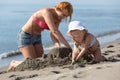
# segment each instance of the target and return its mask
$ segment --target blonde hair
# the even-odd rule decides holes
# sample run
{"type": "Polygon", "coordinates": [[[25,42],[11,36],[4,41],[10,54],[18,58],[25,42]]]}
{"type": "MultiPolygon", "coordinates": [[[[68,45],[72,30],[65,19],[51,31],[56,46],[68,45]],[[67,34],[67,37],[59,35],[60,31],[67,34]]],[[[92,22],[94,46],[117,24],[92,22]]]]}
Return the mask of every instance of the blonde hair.
{"type": "Polygon", "coordinates": [[[61,2],[59,3],[55,6],[55,8],[56,10],[64,12],[68,12],[69,17],[70,17],[69,21],[71,21],[72,18],[73,8],[71,4],[72,3],[66,2],[61,2]]]}

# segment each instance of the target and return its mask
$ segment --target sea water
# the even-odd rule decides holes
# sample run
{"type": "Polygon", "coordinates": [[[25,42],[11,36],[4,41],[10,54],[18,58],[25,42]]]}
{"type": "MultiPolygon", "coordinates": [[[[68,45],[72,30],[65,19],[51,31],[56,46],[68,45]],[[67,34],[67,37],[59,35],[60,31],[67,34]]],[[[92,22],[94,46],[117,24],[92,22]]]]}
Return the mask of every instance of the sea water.
{"type": "MultiPolygon", "coordinates": [[[[0,11],[1,9],[0,16],[0,67],[7,66],[10,62],[12,60],[22,60],[24,59],[22,55],[8,56],[6,56],[12,53],[10,52],[18,51],[17,42],[17,35],[22,26],[24,25],[29,18],[36,10],[46,7],[53,7],[57,4],[56,3],[52,3],[48,5],[49,4],[44,3],[34,4],[15,4],[3,3],[5,4],[0,4],[0,11]]],[[[100,42],[100,44],[103,44],[114,40],[118,38],[120,38],[120,7],[118,4],[117,6],[113,5],[105,6],[107,5],[86,5],[72,4],[74,9],[73,17],[72,20],[79,20],[84,24],[89,31],[90,32],[96,36],[100,42]]],[[[55,46],[53,45],[52,40],[51,40],[49,35],[50,31],[45,30],[42,34],[42,40],[45,52],[46,53],[55,46]]],[[[67,37],[66,35],[68,24],[70,22],[67,22],[63,20],[59,28],[61,32],[65,38],[71,45],[73,44],[71,38],[67,37]]]]}

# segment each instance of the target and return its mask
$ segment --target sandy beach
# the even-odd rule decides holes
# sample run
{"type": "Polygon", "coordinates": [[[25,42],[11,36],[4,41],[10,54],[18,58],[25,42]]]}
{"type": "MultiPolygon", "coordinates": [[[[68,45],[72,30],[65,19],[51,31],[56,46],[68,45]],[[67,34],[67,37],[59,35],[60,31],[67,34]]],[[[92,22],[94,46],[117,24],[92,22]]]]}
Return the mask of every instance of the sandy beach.
{"type": "Polygon", "coordinates": [[[115,40],[117,41],[110,42],[101,46],[102,54],[109,60],[100,63],[94,64],[87,64],[84,66],[72,66],[72,69],[70,65],[56,66],[51,67],[51,66],[43,68],[43,69],[28,70],[22,71],[15,71],[7,72],[7,67],[3,68],[0,69],[0,80],[120,80],[120,75],[119,77],[120,71],[120,39],[115,40]]]}

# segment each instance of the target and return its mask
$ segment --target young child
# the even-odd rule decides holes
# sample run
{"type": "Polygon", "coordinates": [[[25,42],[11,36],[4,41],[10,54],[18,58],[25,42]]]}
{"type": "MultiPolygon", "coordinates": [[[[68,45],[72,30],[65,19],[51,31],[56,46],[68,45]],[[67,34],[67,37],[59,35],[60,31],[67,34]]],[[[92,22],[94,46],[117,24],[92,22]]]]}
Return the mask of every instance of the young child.
{"type": "Polygon", "coordinates": [[[73,64],[81,58],[84,54],[88,54],[89,53],[93,54],[94,58],[95,63],[96,62],[99,62],[104,59],[102,59],[103,57],[101,55],[100,45],[98,40],[97,40],[95,36],[88,32],[88,30],[79,22],[81,21],[74,21],[70,22],[70,24],[68,26],[68,28],[67,35],[71,37],[72,37],[72,38],[74,42],[74,49],[72,53],[72,64],[73,64]]]}

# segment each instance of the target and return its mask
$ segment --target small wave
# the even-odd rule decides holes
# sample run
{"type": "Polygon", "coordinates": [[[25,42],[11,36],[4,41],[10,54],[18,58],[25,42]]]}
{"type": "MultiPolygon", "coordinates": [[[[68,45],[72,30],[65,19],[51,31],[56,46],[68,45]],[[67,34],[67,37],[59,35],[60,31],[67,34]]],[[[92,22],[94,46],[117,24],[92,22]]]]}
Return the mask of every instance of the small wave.
{"type": "Polygon", "coordinates": [[[14,56],[19,55],[22,53],[19,51],[10,51],[12,52],[7,52],[0,54],[0,59],[2,59],[14,56]]]}
{"type": "MultiPolygon", "coordinates": [[[[8,52],[0,53],[0,59],[3,59],[15,56],[22,54],[19,50],[15,50],[8,52]]],[[[53,45],[44,47],[45,54],[47,54],[49,50],[55,47],[56,46],[51,46],[53,45]]]]}
{"type": "MultiPolygon", "coordinates": [[[[15,56],[22,54],[19,50],[14,51],[16,50],[13,50],[13,51],[1,53],[0,55],[0,59],[3,59],[15,56]]],[[[49,50],[55,47],[56,46],[50,46],[48,47],[49,46],[45,47],[44,46],[45,54],[47,54],[49,50]]]]}
{"type": "Polygon", "coordinates": [[[120,33],[120,30],[114,30],[116,31],[111,31],[104,33],[98,35],[95,37],[103,37],[109,35],[113,35],[119,33],[120,33]]]}
{"type": "MultiPolygon", "coordinates": [[[[107,35],[113,35],[111,37],[113,36],[114,37],[114,40],[120,38],[118,33],[120,33],[119,29],[118,31],[111,31],[111,32],[102,35],[99,35],[97,37],[99,39],[99,41],[101,41],[101,44],[103,40],[105,42],[106,41],[106,42],[109,42],[109,40],[108,39],[109,37],[107,37],[107,35]],[[114,36],[117,35],[117,37],[114,36]],[[103,37],[106,37],[106,38],[103,37]],[[118,35],[117,34],[118,34],[118,35]],[[106,38],[107,38],[107,39],[106,38]]],[[[20,55],[22,53],[18,50],[17,51],[14,50],[14,51],[11,51],[11,52],[5,52],[5,53],[0,54],[0,59],[8,58],[14,56],[20,55]]],[[[50,50],[56,46],[50,45],[49,46],[44,46],[44,50],[46,55],[49,51],[50,50]]],[[[69,41],[70,46],[73,48],[73,42],[72,41],[69,41]]],[[[110,38],[110,40],[112,41],[113,39],[110,38]]],[[[61,46],[64,46],[64,45],[61,45],[61,46]]]]}

